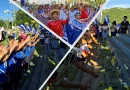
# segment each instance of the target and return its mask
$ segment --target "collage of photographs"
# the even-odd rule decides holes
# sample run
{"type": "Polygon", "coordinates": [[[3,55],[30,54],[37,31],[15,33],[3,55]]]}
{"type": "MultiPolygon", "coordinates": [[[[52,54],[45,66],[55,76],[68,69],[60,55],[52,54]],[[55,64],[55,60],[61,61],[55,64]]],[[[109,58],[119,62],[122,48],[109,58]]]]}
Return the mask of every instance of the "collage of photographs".
{"type": "Polygon", "coordinates": [[[0,70],[0,90],[130,90],[130,26],[130,1],[126,0],[120,1],[122,0],[4,0],[0,5],[0,70]]]}

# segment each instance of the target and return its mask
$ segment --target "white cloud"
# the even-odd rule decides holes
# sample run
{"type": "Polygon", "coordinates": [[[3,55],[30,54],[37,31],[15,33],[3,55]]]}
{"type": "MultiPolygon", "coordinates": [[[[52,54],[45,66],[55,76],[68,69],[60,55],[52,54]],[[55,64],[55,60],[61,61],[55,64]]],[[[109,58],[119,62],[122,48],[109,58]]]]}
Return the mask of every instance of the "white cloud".
{"type": "Polygon", "coordinates": [[[126,8],[130,8],[130,4],[119,4],[117,5],[113,5],[107,6],[103,9],[108,9],[116,7],[126,8]]]}

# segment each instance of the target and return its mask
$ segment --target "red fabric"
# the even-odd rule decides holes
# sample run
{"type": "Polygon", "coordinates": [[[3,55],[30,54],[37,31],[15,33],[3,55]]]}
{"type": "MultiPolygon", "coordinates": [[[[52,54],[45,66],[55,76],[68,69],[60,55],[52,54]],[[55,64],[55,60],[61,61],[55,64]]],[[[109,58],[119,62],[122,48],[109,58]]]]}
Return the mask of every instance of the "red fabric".
{"type": "Polygon", "coordinates": [[[61,37],[65,36],[64,35],[63,30],[63,25],[66,25],[67,24],[69,20],[68,19],[66,20],[59,20],[53,21],[49,21],[47,26],[58,35],[61,37]]]}
{"type": "Polygon", "coordinates": [[[88,52],[86,50],[82,50],[82,52],[84,52],[88,57],[88,52]]]}
{"type": "Polygon", "coordinates": [[[88,17],[88,13],[86,9],[85,11],[84,7],[81,11],[82,15],[81,13],[81,19],[89,18],[88,17]]]}
{"type": "Polygon", "coordinates": [[[26,35],[22,34],[21,33],[20,37],[25,40],[27,37],[26,35]]]}

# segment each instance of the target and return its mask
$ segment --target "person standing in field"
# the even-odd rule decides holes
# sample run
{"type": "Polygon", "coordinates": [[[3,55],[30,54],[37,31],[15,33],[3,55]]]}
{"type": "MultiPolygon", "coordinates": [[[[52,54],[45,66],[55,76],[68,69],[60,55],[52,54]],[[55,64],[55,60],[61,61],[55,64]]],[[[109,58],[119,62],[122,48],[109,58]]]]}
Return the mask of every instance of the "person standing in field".
{"type": "Polygon", "coordinates": [[[110,27],[111,32],[111,36],[116,36],[117,32],[117,28],[116,25],[117,27],[116,21],[113,21],[111,28],[110,27]]]}
{"type": "Polygon", "coordinates": [[[127,31],[129,26],[129,21],[127,21],[127,16],[124,16],[124,19],[121,23],[121,33],[126,34],[127,31]]]}
{"type": "Polygon", "coordinates": [[[68,24],[69,20],[69,15],[67,15],[67,19],[65,20],[63,20],[59,19],[60,13],[61,12],[57,9],[54,9],[50,11],[50,15],[51,19],[48,23],[47,26],[54,32],[61,37],[65,36],[64,35],[63,25],[64,25],[68,24]]]}

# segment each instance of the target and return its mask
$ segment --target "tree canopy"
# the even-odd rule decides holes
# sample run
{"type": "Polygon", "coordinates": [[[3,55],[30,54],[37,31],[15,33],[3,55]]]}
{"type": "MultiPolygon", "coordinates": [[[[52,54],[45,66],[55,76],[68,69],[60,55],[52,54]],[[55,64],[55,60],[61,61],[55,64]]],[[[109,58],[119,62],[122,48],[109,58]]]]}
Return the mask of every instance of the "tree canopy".
{"type": "Polygon", "coordinates": [[[16,25],[18,25],[22,23],[23,23],[29,22],[33,19],[27,15],[27,14],[20,10],[18,10],[15,15],[16,23],[16,25]]]}
{"type": "Polygon", "coordinates": [[[23,23],[27,25],[30,24],[34,26],[34,24],[37,28],[38,27],[38,23],[25,13],[23,11],[19,10],[18,10],[15,15],[15,21],[16,19],[15,23],[16,21],[16,25],[21,25],[19,24],[23,23]]]}

